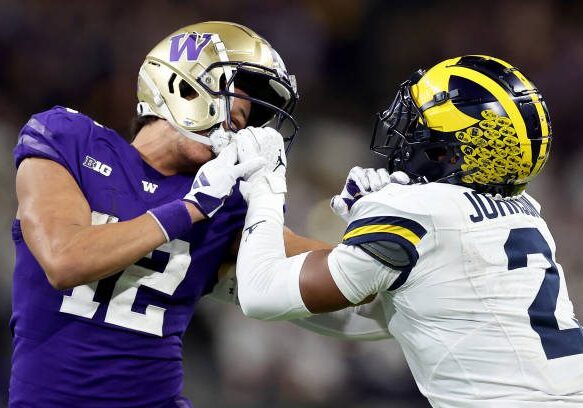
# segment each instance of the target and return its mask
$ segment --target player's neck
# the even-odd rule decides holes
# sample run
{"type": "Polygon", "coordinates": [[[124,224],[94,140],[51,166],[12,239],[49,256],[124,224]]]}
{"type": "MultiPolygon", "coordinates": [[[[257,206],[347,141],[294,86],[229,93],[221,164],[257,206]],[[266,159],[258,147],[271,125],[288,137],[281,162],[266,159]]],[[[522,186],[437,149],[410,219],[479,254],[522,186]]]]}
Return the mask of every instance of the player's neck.
{"type": "Polygon", "coordinates": [[[175,165],[177,153],[174,148],[175,144],[172,139],[176,136],[169,132],[169,125],[164,121],[160,120],[143,127],[136,136],[132,144],[138,151],[145,162],[150,166],[165,176],[170,176],[179,172],[175,165]]]}

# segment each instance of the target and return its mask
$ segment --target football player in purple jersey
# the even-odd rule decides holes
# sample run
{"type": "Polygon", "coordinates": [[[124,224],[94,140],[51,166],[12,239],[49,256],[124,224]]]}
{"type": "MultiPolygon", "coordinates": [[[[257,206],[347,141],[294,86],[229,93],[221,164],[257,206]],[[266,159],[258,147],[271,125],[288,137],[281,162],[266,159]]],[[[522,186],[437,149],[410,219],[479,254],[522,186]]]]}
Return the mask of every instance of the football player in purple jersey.
{"type": "MultiPolygon", "coordinates": [[[[220,266],[229,258],[243,226],[247,207],[234,181],[255,171],[263,164],[260,158],[237,164],[237,148],[231,140],[238,129],[288,121],[297,129],[291,114],[297,99],[296,85],[275,50],[265,40],[246,27],[226,22],[207,22],[184,27],[164,39],[147,56],[138,74],[138,112],[133,143],[129,144],[114,131],[69,108],[57,107],[32,116],[21,132],[13,154],[18,169],[16,183],[19,206],[12,233],[16,249],[11,327],[13,335],[13,360],[9,399],[11,407],[190,407],[190,402],[180,396],[183,384],[181,339],[198,300],[214,288],[220,266]]],[[[327,246],[285,231],[288,255],[327,246]]]]}

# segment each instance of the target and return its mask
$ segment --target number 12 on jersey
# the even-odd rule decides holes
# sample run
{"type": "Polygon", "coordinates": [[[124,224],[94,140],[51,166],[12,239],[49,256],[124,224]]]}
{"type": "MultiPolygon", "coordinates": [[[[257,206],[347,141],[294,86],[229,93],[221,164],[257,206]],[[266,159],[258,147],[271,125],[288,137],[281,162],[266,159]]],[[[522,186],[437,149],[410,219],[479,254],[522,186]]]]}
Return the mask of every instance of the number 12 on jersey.
{"type": "MultiPolygon", "coordinates": [[[[143,314],[132,310],[140,286],[145,286],[169,296],[173,295],[180,284],[185,278],[191,261],[188,242],[177,239],[162,245],[135,264],[130,266],[123,271],[116,283],[108,305],[104,320],[107,323],[159,336],[163,336],[163,329],[165,309],[155,305],[147,305],[143,314]],[[164,258],[163,263],[150,262],[154,254],[161,255],[157,258],[164,258]]],[[[94,298],[99,281],[75,287],[70,295],[63,296],[60,312],[72,314],[90,319],[94,317],[100,305],[94,298]]],[[[117,222],[117,218],[104,214],[93,212],[92,217],[93,225],[117,222]]]]}

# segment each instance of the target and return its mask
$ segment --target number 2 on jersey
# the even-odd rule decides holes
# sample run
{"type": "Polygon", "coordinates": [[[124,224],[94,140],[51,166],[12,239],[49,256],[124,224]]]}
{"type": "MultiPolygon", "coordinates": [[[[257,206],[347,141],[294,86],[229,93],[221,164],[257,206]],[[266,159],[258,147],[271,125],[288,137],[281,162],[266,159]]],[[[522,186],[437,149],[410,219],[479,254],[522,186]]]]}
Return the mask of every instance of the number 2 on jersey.
{"type": "Polygon", "coordinates": [[[553,359],[578,354],[583,354],[583,329],[579,327],[560,330],[555,315],[560,286],[560,278],[557,267],[554,261],[551,249],[538,229],[534,228],[519,228],[511,230],[508,238],[504,246],[505,252],[508,258],[508,270],[527,267],[527,255],[542,254],[551,266],[545,270],[545,275],[540,288],[528,311],[532,328],[539,336],[547,359],[553,359]]]}

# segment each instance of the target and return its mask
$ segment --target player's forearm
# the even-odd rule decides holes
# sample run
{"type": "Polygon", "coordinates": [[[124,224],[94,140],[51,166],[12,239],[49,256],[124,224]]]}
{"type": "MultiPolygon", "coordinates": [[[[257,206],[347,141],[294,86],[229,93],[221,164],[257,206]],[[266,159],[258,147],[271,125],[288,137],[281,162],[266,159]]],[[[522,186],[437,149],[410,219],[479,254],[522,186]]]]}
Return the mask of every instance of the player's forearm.
{"type": "MultiPolygon", "coordinates": [[[[60,225],[53,228],[48,222],[45,230],[37,228],[31,234],[27,234],[27,220],[23,220],[23,230],[25,237],[43,268],[51,285],[57,289],[62,290],[108,277],[131,265],[167,241],[167,235],[158,222],[151,214],[145,214],[128,221],[99,225],[71,225],[67,227],[60,225]]],[[[187,204],[192,221],[197,221],[204,218],[193,205],[187,204]]]]}
{"type": "Polygon", "coordinates": [[[348,308],[333,312],[319,314],[301,319],[290,321],[294,324],[305,329],[322,335],[354,341],[372,341],[392,338],[386,322],[385,312],[380,294],[370,303],[348,308]]]}
{"type": "Polygon", "coordinates": [[[49,281],[55,288],[62,290],[104,278],[120,271],[132,264],[160,245],[165,241],[165,237],[154,219],[149,214],[145,214],[132,220],[114,224],[60,227],[58,233],[44,234],[40,230],[36,235],[28,236],[27,229],[23,228],[25,239],[30,245],[32,250],[45,272],[49,281]],[[51,239],[42,238],[51,235],[51,239]]]}
{"type": "Polygon", "coordinates": [[[321,241],[301,236],[296,234],[290,229],[284,226],[283,231],[284,234],[285,248],[286,255],[289,257],[302,253],[315,250],[326,249],[332,249],[334,245],[321,241]]]}
{"type": "Polygon", "coordinates": [[[239,302],[245,315],[262,320],[286,320],[304,317],[311,314],[304,305],[299,290],[299,272],[306,254],[299,255],[286,259],[283,236],[283,194],[273,194],[264,192],[260,194],[256,192],[249,202],[249,206],[237,261],[237,274],[239,302]]]}
{"type": "Polygon", "coordinates": [[[243,312],[248,316],[265,320],[272,319],[287,320],[297,318],[303,314],[331,312],[366,301],[369,297],[388,288],[397,276],[378,263],[370,262],[369,256],[358,248],[338,259],[338,248],[312,251],[289,258],[285,257],[281,237],[283,225],[282,199],[271,193],[258,190],[262,186],[257,186],[257,191],[249,194],[248,201],[249,205],[244,236],[241,243],[237,265],[237,277],[239,284],[239,299],[243,312]]]}

